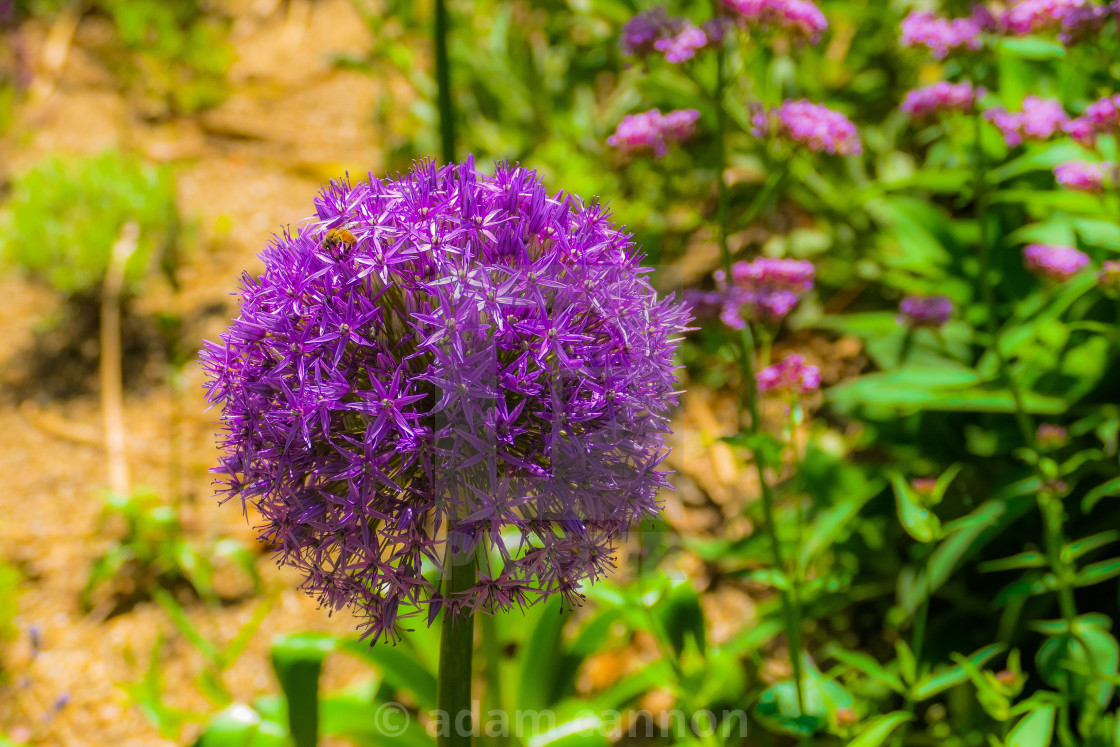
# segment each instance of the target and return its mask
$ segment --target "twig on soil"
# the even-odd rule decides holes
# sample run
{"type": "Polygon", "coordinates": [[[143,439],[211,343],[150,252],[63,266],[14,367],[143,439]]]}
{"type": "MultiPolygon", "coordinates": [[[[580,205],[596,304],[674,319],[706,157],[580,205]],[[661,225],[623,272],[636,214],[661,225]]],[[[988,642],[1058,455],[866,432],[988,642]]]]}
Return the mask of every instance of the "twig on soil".
{"type": "Polygon", "coordinates": [[[139,226],[131,221],[124,225],[112,249],[109,265],[102,288],[100,331],[100,375],[101,405],[106,443],[110,490],[120,495],[129,494],[129,480],[123,418],[123,398],[120,297],[123,291],[126,265],[138,246],[139,226]]]}

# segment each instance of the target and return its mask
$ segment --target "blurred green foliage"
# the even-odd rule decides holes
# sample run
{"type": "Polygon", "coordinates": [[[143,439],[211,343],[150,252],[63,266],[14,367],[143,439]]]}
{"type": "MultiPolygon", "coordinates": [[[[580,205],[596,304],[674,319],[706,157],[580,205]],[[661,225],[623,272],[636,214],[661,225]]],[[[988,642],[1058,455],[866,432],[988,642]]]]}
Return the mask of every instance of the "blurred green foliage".
{"type": "Polygon", "coordinates": [[[172,175],[168,169],[144,164],[133,158],[114,151],[87,158],[56,156],[13,178],[11,196],[0,209],[0,262],[23,271],[44,282],[64,297],[95,293],[104,279],[113,246],[127,221],[137,221],[140,230],[139,245],[126,267],[126,282],[134,290],[154,265],[157,257],[167,257],[174,253],[180,224],[172,175]]]}

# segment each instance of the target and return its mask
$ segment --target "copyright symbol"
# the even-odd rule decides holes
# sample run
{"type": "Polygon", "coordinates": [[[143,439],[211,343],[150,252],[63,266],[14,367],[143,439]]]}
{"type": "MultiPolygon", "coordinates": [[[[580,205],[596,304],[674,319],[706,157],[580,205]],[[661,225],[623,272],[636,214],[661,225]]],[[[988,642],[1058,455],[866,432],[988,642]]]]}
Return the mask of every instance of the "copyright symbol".
{"type": "Polygon", "coordinates": [[[403,734],[409,725],[409,715],[404,706],[395,702],[381,704],[377,709],[373,719],[374,730],[383,735],[390,737],[397,737],[403,734]]]}

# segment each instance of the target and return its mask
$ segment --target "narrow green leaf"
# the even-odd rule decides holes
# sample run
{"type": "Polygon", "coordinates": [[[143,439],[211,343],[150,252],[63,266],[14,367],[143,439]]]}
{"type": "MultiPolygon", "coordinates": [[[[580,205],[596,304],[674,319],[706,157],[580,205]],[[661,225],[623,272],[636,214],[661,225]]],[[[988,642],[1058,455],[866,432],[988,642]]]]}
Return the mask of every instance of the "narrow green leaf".
{"type": "Polygon", "coordinates": [[[1082,500],[1081,508],[1083,512],[1087,513],[1091,511],[1102,498],[1120,496],[1120,477],[1116,477],[1092,489],[1086,494],[1082,500]]]}
{"type": "Polygon", "coordinates": [[[1120,557],[1086,565],[1074,578],[1073,585],[1080,587],[1094,585],[1111,579],[1120,576],[1120,557]]]}
{"type": "Polygon", "coordinates": [[[979,571],[984,572],[994,572],[1021,569],[1046,567],[1048,562],[1044,554],[1034,551],[1027,551],[1010,557],[989,561],[979,564],[979,571]]]}
{"type": "MultiPolygon", "coordinates": [[[[968,677],[966,669],[960,665],[955,665],[950,667],[940,669],[936,672],[922,678],[915,686],[913,690],[913,696],[916,701],[924,701],[966,681],[968,677]]],[[[977,668],[982,666],[1005,649],[1005,645],[1001,644],[993,644],[979,650],[968,657],[969,662],[977,668]]]]}
{"type": "Polygon", "coordinates": [[[894,488],[898,518],[904,529],[916,540],[923,543],[928,543],[937,539],[941,532],[941,525],[938,517],[921,504],[921,498],[910,484],[901,474],[896,473],[891,475],[891,483],[894,488]]]}
{"type": "Polygon", "coordinates": [[[381,674],[384,681],[394,688],[407,691],[412,694],[420,708],[431,710],[436,708],[437,685],[435,675],[411,652],[402,646],[392,646],[381,644],[370,645],[368,641],[349,639],[339,642],[339,650],[362,660],[376,668],[381,674]]]}
{"type": "Polygon", "coordinates": [[[905,694],[906,688],[902,681],[898,676],[884,668],[878,661],[868,654],[861,651],[851,651],[844,649],[837,645],[830,645],[824,650],[825,654],[850,667],[865,674],[901,694],[905,694]]]}
{"type": "Polygon", "coordinates": [[[911,714],[901,711],[896,711],[871,719],[853,740],[848,743],[848,747],[880,747],[897,727],[913,719],[911,714]]]}

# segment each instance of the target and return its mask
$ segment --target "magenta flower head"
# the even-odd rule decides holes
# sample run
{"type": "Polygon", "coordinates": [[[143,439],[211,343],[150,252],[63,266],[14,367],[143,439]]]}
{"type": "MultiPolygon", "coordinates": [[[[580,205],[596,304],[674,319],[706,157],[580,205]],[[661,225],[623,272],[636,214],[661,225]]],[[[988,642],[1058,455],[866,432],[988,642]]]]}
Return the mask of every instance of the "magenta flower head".
{"type": "Polygon", "coordinates": [[[986,95],[986,90],[981,87],[974,88],[970,82],[952,83],[942,81],[932,85],[909,91],[900,107],[901,111],[916,120],[930,118],[940,114],[954,111],[968,113],[973,112],[979,99],[986,95]]]}
{"type": "Polygon", "coordinates": [[[756,374],[756,381],[759,391],[770,391],[775,390],[793,394],[807,394],[817,391],[820,387],[820,378],[819,369],[815,366],[806,364],[804,358],[799,355],[789,355],[782,362],[763,369],[756,374]]]}
{"type": "Polygon", "coordinates": [[[1023,102],[1023,111],[1014,114],[1002,108],[994,108],[985,112],[984,116],[1000,130],[1008,147],[1016,147],[1026,140],[1043,141],[1065,130],[1071,121],[1059,101],[1028,95],[1023,102]]]}
{"type": "Polygon", "coordinates": [[[1056,245],[1033,244],[1024,248],[1023,253],[1026,267],[1031,272],[1040,277],[1059,282],[1068,280],[1090,263],[1090,258],[1082,252],[1072,247],[1056,245]]]}
{"type": "Polygon", "coordinates": [[[670,36],[655,41],[655,48],[664,54],[666,61],[673,63],[679,63],[684,62],[694,57],[697,51],[705,48],[708,44],[707,34],[700,28],[687,22],[682,24],[680,30],[670,36]]]}
{"type": "Polygon", "coordinates": [[[656,7],[649,10],[639,13],[633,17],[623,26],[621,34],[621,46],[623,54],[627,56],[644,56],[654,51],[658,41],[672,34],[674,27],[673,20],[664,7],[656,7]]]}
{"type": "Polygon", "coordinates": [[[1101,134],[1120,133],[1120,93],[1110,96],[1106,96],[1089,105],[1081,119],[1093,135],[1101,134]]]}
{"type": "Polygon", "coordinates": [[[1058,425],[1046,423],[1042,423],[1037,427],[1036,434],[1036,439],[1040,448],[1047,450],[1054,450],[1062,447],[1068,442],[1069,436],[1067,429],[1058,425]]]}
{"type": "Polygon", "coordinates": [[[953,311],[953,303],[947,296],[941,296],[921,297],[912,295],[904,297],[900,304],[900,312],[898,318],[899,324],[910,328],[925,327],[940,328],[949,321],[953,311]]]}
{"type": "Polygon", "coordinates": [[[1053,169],[1058,184],[1072,190],[1093,193],[1103,192],[1108,164],[1103,164],[1080,161],[1059,164],[1053,169]]]}
{"type": "Polygon", "coordinates": [[[634,152],[651,151],[657,156],[662,156],[667,152],[669,144],[682,142],[694,136],[700,115],[698,110],[676,110],[663,115],[656,108],[645,112],[625,117],[619,124],[614,134],[607,139],[608,144],[621,150],[634,152]]]}
{"type": "Polygon", "coordinates": [[[938,58],[944,58],[952,51],[961,50],[978,51],[982,45],[982,34],[994,25],[994,20],[989,12],[981,6],[977,6],[970,17],[949,19],[927,11],[916,11],[909,14],[901,23],[901,44],[905,47],[926,47],[938,58]]]}
{"type": "Polygon", "coordinates": [[[813,151],[821,151],[839,155],[857,154],[862,152],[862,146],[856,126],[845,116],[822,105],[814,104],[805,99],[787,101],[769,112],[758,111],[752,116],[753,132],[757,137],[773,137],[803,146],[813,151]]]}
{"type": "Polygon", "coordinates": [[[818,43],[821,37],[828,27],[827,20],[822,11],[810,0],[724,0],[725,6],[735,12],[736,21],[748,27],[760,27],[766,29],[776,29],[814,44],[818,43]]]}
{"type": "Polygon", "coordinates": [[[419,613],[493,611],[556,593],[577,604],[580,586],[610,569],[614,544],[636,522],[657,513],[669,409],[677,397],[674,356],[688,311],[652,290],[629,236],[614,225],[601,207],[562,193],[550,195],[532,170],[500,165],[492,177],[476,171],[470,159],[462,165],[419,164],[406,176],[387,181],[333,183],[316,198],[317,215],[297,233],[277,236],[263,253],[264,274],[243,277],[239,313],[218,343],[208,342],[202,354],[210,402],[223,406],[219,479],[225,499],[237,497],[261,512],[261,536],[276,546],[279,562],[302,571],[305,590],[331,609],[348,607],[364,617],[365,634],[396,639],[401,619],[419,613]],[[424,573],[446,567],[450,553],[471,558],[478,547],[490,551],[492,562],[481,562],[476,584],[459,595],[444,597],[424,573]]]}
{"type": "Polygon", "coordinates": [[[1100,32],[1113,13],[1113,9],[1109,5],[1099,4],[1091,0],[1018,0],[1010,5],[1000,18],[1000,26],[1005,33],[1013,35],[1028,35],[1050,30],[1058,30],[1060,40],[1068,44],[1100,32]]]}
{"type": "Polygon", "coordinates": [[[738,262],[732,266],[732,281],[729,285],[723,271],[717,271],[716,279],[722,304],[719,317],[728,326],[734,329],[744,329],[747,320],[770,322],[779,322],[796,307],[804,293],[812,289],[815,279],[815,267],[809,262],[800,260],[759,258],[749,262],[738,262]]]}

